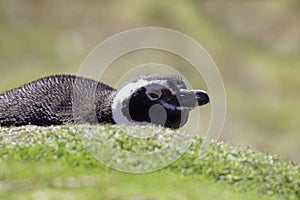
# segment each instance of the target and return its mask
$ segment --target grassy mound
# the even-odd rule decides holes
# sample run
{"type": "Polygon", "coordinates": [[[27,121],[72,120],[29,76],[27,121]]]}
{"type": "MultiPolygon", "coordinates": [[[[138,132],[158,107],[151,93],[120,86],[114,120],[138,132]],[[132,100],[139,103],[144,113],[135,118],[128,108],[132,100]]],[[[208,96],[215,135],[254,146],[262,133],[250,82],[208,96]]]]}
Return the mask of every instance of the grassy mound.
{"type": "MultiPolygon", "coordinates": [[[[261,199],[300,199],[300,167],[285,161],[276,156],[237,147],[233,147],[222,143],[216,143],[213,149],[205,157],[198,159],[198,153],[203,141],[199,138],[193,138],[193,143],[181,157],[170,165],[159,171],[143,174],[131,174],[113,170],[97,160],[93,155],[96,151],[84,147],[95,144],[82,143],[83,137],[87,137],[102,144],[103,140],[112,143],[114,148],[136,153],[157,151],[166,148],[174,137],[184,137],[183,133],[179,131],[174,132],[168,129],[160,129],[153,127],[137,127],[97,126],[83,126],[39,127],[31,126],[8,128],[0,128],[0,199],[118,199],[261,199]],[[159,131],[157,135],[151,138],[135,138],[128,135],[129,132],[135,133],[146,134],[159,131]]],[[[142,168],[146,165],[151,165],[151,161],[139,164],[142,168]]],[[[113,159],[114,155],[108,155],[113,159]]],[[[126,156],[122,161],[126,162],[126,156]]],[[[169,157],[173,155],[164,154],[169,157]]]]}

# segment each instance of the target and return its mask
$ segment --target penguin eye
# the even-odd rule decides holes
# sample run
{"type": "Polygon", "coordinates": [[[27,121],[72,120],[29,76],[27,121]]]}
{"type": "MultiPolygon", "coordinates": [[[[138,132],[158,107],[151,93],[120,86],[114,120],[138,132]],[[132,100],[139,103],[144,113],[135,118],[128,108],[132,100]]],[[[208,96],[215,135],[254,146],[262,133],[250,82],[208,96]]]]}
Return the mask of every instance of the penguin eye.
{"type": "Polygon", "coordinates": [[[163,94],[160,92],[155,92],[151,91],[153,92],[147,92],[146,94],[148,98],[152,101],[158,100],[161,96],[163,94]]]}

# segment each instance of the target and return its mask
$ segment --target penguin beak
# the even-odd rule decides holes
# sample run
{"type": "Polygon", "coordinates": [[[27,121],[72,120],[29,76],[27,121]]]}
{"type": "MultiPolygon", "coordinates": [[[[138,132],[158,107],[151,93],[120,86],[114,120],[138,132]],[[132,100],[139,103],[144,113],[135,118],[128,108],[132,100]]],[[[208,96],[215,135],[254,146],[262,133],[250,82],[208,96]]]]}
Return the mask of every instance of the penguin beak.
{"type": "Polygon", "coordinates": [[[181,89],[178,96],[176,95],[180,104],[180,106],[184,107],[193,108],[197,106],[205,105],[205,104],[209,103],[210,100],[208,94],[205,92],[201,90],[193,90],[181,89]]]}

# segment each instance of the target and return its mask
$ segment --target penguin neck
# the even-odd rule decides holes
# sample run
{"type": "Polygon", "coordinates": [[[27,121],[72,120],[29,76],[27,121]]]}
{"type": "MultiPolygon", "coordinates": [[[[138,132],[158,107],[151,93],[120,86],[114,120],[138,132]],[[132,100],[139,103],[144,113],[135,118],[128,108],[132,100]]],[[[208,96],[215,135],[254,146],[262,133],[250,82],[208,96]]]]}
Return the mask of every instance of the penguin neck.
{"type": "MultiPolygon", "coordinates": [[[[123,112],[125,111],[129,112],[128,102],[133,93],[139,88],[149,83],[149,81],[141,80],[139,80],[139,81],[131,83],[128,84],[123,87],[114,94],[112,103],[111,107],[112,113],[112,117],[115,123],[118,124],[128,125],[132,126],[139,125],[149,125],[149,123],[147,122],[139,122],[128,118],[123,112]]],[[[126,115],[129,116],[129,114],[126,115]]]]}
{"type": "Polygon", "coordinates": [[[102,96],[97,97],[97,99],[101,99],[101,101],[96,101],[96,113],[98,120],[99,123],[110,123],[114,124],[116,123],[114,119],[113,121],[112,106],[113,100],[116,94],[116,91],[112,91],[112,92],[105,94],[100,95],[102,96]]]}

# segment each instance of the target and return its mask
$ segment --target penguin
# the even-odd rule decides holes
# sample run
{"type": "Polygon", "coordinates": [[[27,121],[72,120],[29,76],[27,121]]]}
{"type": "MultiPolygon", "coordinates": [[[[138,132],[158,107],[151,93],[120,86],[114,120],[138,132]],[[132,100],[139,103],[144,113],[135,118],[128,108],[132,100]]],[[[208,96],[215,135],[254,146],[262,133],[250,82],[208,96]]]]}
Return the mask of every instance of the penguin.
{"type": "Polygon", "coordinates": [[[183,126],[187,122],[190,111],[195,108],[209,103],[209,97],[207,93],[202,90],[189,90],[186,83],[182,77],[173,75],[145,75],[137,77],[129,81],[118,89],[116,89],[106,84],[88,78],[72,75],[54,75],[42,78],[6,92],[0,95],[0,126],[14,126],[31,125],[42,126],[90,123],[90,124],[99,123],[134,125],[154,124],[173,129],[177,129],[183,126]]]}

